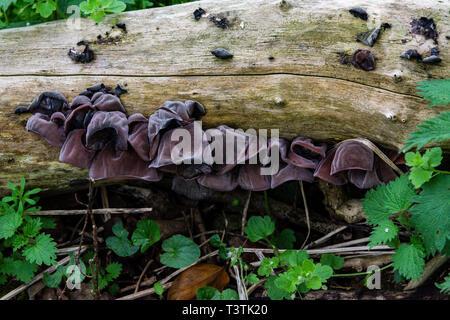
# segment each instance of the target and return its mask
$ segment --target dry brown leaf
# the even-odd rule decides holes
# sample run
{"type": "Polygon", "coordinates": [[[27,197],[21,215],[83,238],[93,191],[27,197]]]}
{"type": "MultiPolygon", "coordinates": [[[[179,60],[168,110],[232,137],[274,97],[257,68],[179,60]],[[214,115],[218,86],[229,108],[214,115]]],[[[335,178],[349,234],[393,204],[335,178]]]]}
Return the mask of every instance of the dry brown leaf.
{"type": "Polygon", "coordinates": [[[224,287],[228,284],[230,280],[226,270],[226,266],[221,267],[216,265],[203,263],[193,266],[180,274],[174,281],[168,293],[167,300],[191,300],[195,298],[198,289],[205,286],[210,286],[222,291],[224,287]]]}

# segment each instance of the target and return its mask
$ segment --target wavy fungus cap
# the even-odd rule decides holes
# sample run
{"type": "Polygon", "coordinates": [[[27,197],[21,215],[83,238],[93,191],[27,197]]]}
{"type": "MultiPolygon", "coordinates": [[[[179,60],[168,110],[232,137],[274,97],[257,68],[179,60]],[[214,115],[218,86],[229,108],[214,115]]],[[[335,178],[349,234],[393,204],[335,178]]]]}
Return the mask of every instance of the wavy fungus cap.
{"type": "Polygon", "coordinates": [[[71,131],[77,129],[86,129],[92,118],[95,112],[91,105],[85,104],[78,107],[69,113],[65,122],[64,126],[64,130],[67,134],[71,131]]]}
{"type": "Polygon", "coordinates": [[[70,164],[77,167],[87,169],[90,167],[92,160],[95,155],[95,151],[87,149],[85,146],[86,133],[86,129],[75,129],[69,133],[60,151],[59,161],[70,164]]]}
{"type": "Polygon", "coordinates": [[[141,113],[131,115],[128,119],[128,126],[129,130],[128,135],[128,142],[142,160],[146,161],[150,161],[149,153],[150,149],[150,145],[148,136],[147,132],[148,124],[148,119],[144,116],[141,113]]]}
{"type": "Polygon", "coordinates": [[[64,116],[62,113],[58,112],[53,114],[51,118],[45,114],[37,113],[33,115],[28,119],[26,127],[27,131],[30,131],[40,135],[43,138],[51,145],[57,147],[61,147],[66,139],[63,126],[62,127],[64,116]]]}
{"type": "Polygon", "coordinates": [[[32,102],[28,108],[28,112],[35,114],[35,113],[39,113],[44,114],[49,116],[55,112],[64,112],[68,109],[68,105],[67,101],[64,96],[60,93],[56,91],[47,91],[42,93],[36,98],[32,102]]]}
{"type": "Polygon", "coordinates": [[[124,113],[116,111],[108,112],[98,111],[93,116],[87,128],[86,143],[86,148],[93,150],[101,150],[110,142],[112,142],[115,148],[119,150],[127,150],[128,130],[128,121],[124,113]]]}
{"type": "Polygon", "coordinates": [[[125,114],[126,114],[126,111],[121,102],[119,98],[111,94],[109,94],[101,92],[98,92],[93,95],[91,99],[93,107],[97,110],[100,111],[105,111],[110,112],[115,111],[119,111],[125,114]]]}

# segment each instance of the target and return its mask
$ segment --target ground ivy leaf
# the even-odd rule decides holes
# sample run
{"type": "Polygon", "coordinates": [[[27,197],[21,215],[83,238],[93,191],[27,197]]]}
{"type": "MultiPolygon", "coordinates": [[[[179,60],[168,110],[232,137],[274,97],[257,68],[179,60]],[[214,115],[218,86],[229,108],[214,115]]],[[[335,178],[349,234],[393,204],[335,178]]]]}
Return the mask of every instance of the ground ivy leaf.
{"type": "Polygon", "coordinates": [[[160,230],[158,224],[154,221],[147,219],[138,221],[137,227],[132,236],[132,241],[134,245],[141,247],[141,252],[144,253],[149,247],[155,243],[160,240],[160,230]]]}
{"type": "Polygon", "coordinates": [[[317,276],[313,276],[313,277],[305,282],[306,286],[311,289],[313,290],[317,290],[321,288],[322,284],[321,278],[317,276]]]}
{"type": "Polygon", "coordinates": [[[239,300],[239,296],[236,290],[230,289],[225,289],[220,293],[215,295],[212,300],[239,300]]]}
{"type": "Polygon", "coordinates": [[[268,215],[263,218],[259,216],[252,216],[248,221],[246,228],[245,226],[245,231],[250,241],[255,242],[268,237],[273,233],[275,229],[275,224],[268,215]]]}
{"type": "Polygon", "coordinates": [[[284,265],[292,267],[300,266],[305,260],[309,259],[309,257],[308,253],[304,250],[294,251],[296,250],[285,250],[280,256],[280,262],[284,265]]]}
{"type": "MultiPolygon", "coordinates": [[[[320,278],[322,282],[326,282],[333,274],[333,269],[331,266],[327,265],[323,265],[320,263],[319,263],[315,265],[314,276],[316,276],[320,278]]],[[[335,263],[342,268],[343,260],[342,263],[338,263],[337,260],[332,262],[335,263]]]]}
{"type": "Polygon", "coordinates": [[[277,276],[269,276],[266,281],[264,285],[267,290],[267,293],[271,300],[278,300],[289,299],[290,295],[288,292],[280,288],[275,284],[275,280],[277,279],[277,276]]]}
{"type": "Polygon", "coordinates": [[[416,194],[408,179],[408,175],[404,174],[388,184],[381,184],[375,189],[370,190],[367,192],[363,202],[363,209],[369,223],[373,225],[378,225],[389,220],[390,215],[403,211],[409,208],[412,203],[411,197],[416,194]]]}
{"type": "Polygon", "coordinates": [[[56,9],[56,5],[54,1],[47,1],[43,2],[38,2],[38,3],[36,7],[36,11],[44,18],[48,18],[56,9]]]}
{"type": "Polygon", "coordinates": [[[23,249],[23,254],[28,261],[32,263],[35,263],[40,266],[43,262],[46,265],[51,265],[55,261],[57,248],[56,247],[56,241],[55,243],[49,234],[41,233],[34,239],[34,243],[28,245],[23,249]]]}
{"type": "Polygon", "coordinates": [[[112,230],[115,235],[107,238],[106,240],[106,244],[109,249],[113,250],[116,255],[123,257],[127,257],[132,255],[138,251],[139,247],[137,246],[133,246],[131,242],[128,238],[128,231],[123,227],[123,223],[120,221],[113,226],[112,230]]]}
{"type": "Polygon", "coordinates": [[[337,270],[341,269],[343,265],[344,261],[344,258],[333,254],[324,254],[321,256],[320,263],[321,265],[326,266],[330,266],[332,269],[337,270]]]}
{"type": "Polygon", "coordinates": [[[424,257],[425,257],[423,250],[417,246],[409,244],[404,243],[399,246],[392,257],[393,265],[395,270],[399,272],[404,278],[414,280],[419,278],[423,271],[425,263],[424,257]]]}
{"type": "Polygon", "coordinates": [[[294,244],[296,240],[295,234],[293,230],[289,229],[284,229],[272,239],[275,245],[278,249],[293,249],[294,244]]]}
{"type": "Polygon", "coordinates": [[[385,221],[380,223],[378,226],[374,227],[373,231],[371,232],[369,246],[371,248],[377,245],[384,244],[385,244],[392,240],[396,238],[398,234],[398,227],[394,224],[392,220],[387,220],[385,221]]]}
{"type": "Polygon", "coordinates": [[[163,264],[173,268],[180,268],[185,267],[195,262],[200,256],[200,250],[197,244],[190,239],[184,236],[177,234],[166,240],[162,244],[162,248],[165,252],[161,257],[160,262],[163,264]]]}
{"type": "Polygon", "coordinates": [[[215,288],[210,286],[205,286],[198,289],[196,295],[197,300],[213,300],[214,297],[216,297],[215,301],[216,300],[220,300],[220,295],[219,291],[215,288]]]}
{"type": "Polygon", "coordinates": [[[413,199],[416,203],[409,211],[412,215],[411,222],[416,230],[420,232],[423,239],[425,249],[427,254],[433,254],[437,251],[442,251],[448,239],[450,239],[450,175],[438,175],[429,182],[424,185],[420,194],[413,197],[413,199]]]}

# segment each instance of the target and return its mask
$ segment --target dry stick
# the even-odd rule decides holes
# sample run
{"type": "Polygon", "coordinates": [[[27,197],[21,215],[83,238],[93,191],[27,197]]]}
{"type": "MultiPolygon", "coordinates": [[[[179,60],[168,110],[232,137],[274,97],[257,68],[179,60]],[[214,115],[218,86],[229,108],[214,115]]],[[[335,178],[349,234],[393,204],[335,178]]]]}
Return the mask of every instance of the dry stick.
{"type": "MultiPolygon", "coordinates": [[[[148,289],[135,293],[119,298],[115,299],[118,300],[133,300],[141,298],[152,294],[156,292],[155,291],[154,288],[149,288],[151,289],[148,289]]],[[[162,284],[162,286],[164,290],[170,287],[172,287],[171,286],[173,282],[169,282],[165,284],[162,284]]]]}
{"type": "Polygon", "coordinates": [[[92,212],[93,201],[93,197],[95,181],[93,178],[90,178],[89,189],[89,199],[87,212],[89,214],[92,226],[92,231],[94,246],[94,259],[95,269],[92,273],[93,277],[94,291],[95,293],[94,297],[96,301],[100,299],[100,294],[98,286],[98,275],[100,263],[99,262],[99,249],[97,237],[97,228],[94,215],[92,212]]]}
{"type": "Polygon", "coordinates": [[[258,287],[266,282],[266,281],[265,277],[264,279],[259,280],[257,283],[252,285],[247,291],[249,296],[250,296],[252,292],[253,293],[254,290],[258,288],[258,287]]]}
{"type": "MultiPolygon", "coordinates": [[[[1,296],[0,300],[9,300],[24,291],[32,285],[41,280],[42,279],[44,274],[47,273],[51,273],[55,272],[58,267],[64,265],[70,261],[70,257],[68,256],[63,259],[59,261],[58,261],[56,266],[52,266],[48,268],[34,277],[29,283],[25,284],[22,285],[8,293],[2,297],[1,296]]],[[[81,252],[84,252],[86,249],[86,247],[82,247],[81,252]]]]}
{"type": "Polygon", "coordinates": [[[365,243],[369,241],[370,240],[369,237],[364,237],[366,238],[362,238],[353,240],[350,241],[337,244],[324,247],[323,249],[327,249],[343,247],[350,246],[356,244],[365,243]]]}
{"type": "MultiPolygon", "coordinates": [[[[153,284],[157,281],[156,276],[151,276],[149,279],[145,280],[140,283],[140,287],[149,286],[153,284]]],[[[124,293],[125,292],[134,290],[136,287],[136,285],[134,284],[120,289],[120,293],[124,293]]]]}
{"type": "MultiPolygon", "coordinates": [[[[199,212],[198,208],[195,208],[193,214],[194,220],[198,227],[198,231],[199,231],[201,235],[200,238],[201,242],[208,242],[204,233],[206,232],[206,230],[203,218],[200,211],[199,212]]],[[[205,245],[202,249],[204,254],[206,254],[211,251],[209,245],[205,245]]]]}
{"type": "MultiPolygon", "coordinates": [[[[96,215],[117,214],[142,214],[152,212],[153,208],[104,208],[100,209],[92,209],[92,214],[96,215]]],[[[37,212],[30,212],[26,215],[37,216],[55,216],[78,215],[82,215],[86,214],[86,210],[81,209],[79,210],[44,210],[37,212]]]]}
{"type": "Polygon", "coordinates": [[[252,192],[251,189],[248,193],[248,196],[246,201],[245,204],[242,214],[242,219],[241,234],[243,237],[246,223],[247,214],[251,197],[252,192]]]}
{"type": "Polygon", "coordinates": [[[234,265],[236,266],[233,266],[233,269],[236,276],[236,282],[238,291],[239,299],[242,300],[248,300],[248,295],[247,297],[246,291],[243,284],[241,280],[241,275],[238,266],[234,265]]]}
{"type": "MultiPolygon", "coordinates": [[[[392,249],[386,245],[378,245],[380,246],[375,246],[371,248],[368,246],[364,246],[350,247],[342,248],[320,249],[314,249],[306,250],[308,254],[312,255],[328,253],[340,253],[353,252],[368,251],[383,250],[392,249]]],[[[243,252],[249,252],[253,253],[257,252],[268,253],[273,253],[274,249],[262,248],[243,248],[243,252]]],[[[281,253],[287,250],[284,249],[279,249],[278,252],[281,253]]]]}
{"type": "Polygon", "coordinates": [[[301,193],[303,199],[305,212],[306,216],[306,220],[308,229],[307,235],[301,247],[303,249],[310,235],[311,227],[310,225],[309,212],[307,204],[306,197],[304,192],[303,183],[300,179],[299,182],[301,193]]]}
{"type": "Polygon", "coordinates": [[[150,259],[147,263],[142,272],[140,276],[136,285],[134,293],[137,293],[139,290],[140,285],[143,278],[146,272],[151,264],[154,260],[152,259],[150,259]]]}
{"type": "MultiPolygon", "coordinates": [[[[106,186],[102,185],[100,187],[101,195],[101,199],[103,208],[109,208],[109,202],[108,195],[107,191],[106,186]]],[[[111,219],[111,215],[108,211],[103,217],[104,222],[106,222],[111,219]]]]}
{"type": "Polygon", "coordinates": [[[406,287],[405,286],[404,290],[412,290],[424,284],[429,277],[446,262],[449,258],[450,257],[441,255],[436,255],[429,261],[427,263],[424,268],[424,270],[422,274],[418,280],[414,281],[410,281],[406,287]]]}
{"type": "Polygon", "coordinates": [[[303,248],[306,249],[316,246],[325,242],[330,238],[336,234],[346,229],[347,227],[348,226],[343,226],[339,228],[318,239],[310,243],[303,248]]]}

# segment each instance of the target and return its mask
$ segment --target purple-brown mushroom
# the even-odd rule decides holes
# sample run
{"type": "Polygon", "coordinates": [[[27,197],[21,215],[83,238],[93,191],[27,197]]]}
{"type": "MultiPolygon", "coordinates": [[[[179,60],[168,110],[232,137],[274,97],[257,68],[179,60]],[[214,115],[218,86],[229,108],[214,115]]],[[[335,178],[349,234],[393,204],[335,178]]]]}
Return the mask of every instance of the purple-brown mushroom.
{"type": "Polygon", "coordinates": [[[128,130],[128,121],[124,113],[117,111],[109,112],[97,111],[93,116],[87,128],[86,143],[86,148],[93,150],[102,150],[111,141],[117,150],[127,150],[128,130]]]}
{"type": "Polygon", "coordinates": [[[59,161],[70,164],[77,167],[82,168],[88,169],[90,167],[92,160],[95,155],[95,151],[87,149],[85,145],[86,143],[86,129],[77,129],[70,131],[60,151],[59,161]]]}
{"type": "Polygon", "coordinates": [[[27,131],[30,131],[40,135],[43,138],[51,145],[57,147],[62,147],[66,138],[63,125],[64,123],[64,115],[60,112],[56,112],[50,117],[44,114],[38,113],[34,114],[28,119],[26,127],[27,131]]]}

